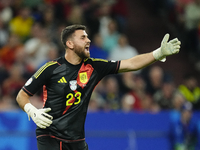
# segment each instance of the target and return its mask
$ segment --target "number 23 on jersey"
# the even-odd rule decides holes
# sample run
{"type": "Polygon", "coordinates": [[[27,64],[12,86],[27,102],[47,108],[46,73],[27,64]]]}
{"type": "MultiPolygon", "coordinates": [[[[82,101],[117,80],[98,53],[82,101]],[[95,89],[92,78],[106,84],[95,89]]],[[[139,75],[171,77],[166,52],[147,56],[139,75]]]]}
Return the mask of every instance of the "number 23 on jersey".
{"type": "Polygon", "coordinates": [[[74,94],[73,93],[69,93],[66,97],[67,98],[66,105],[67,106],[71,106],[72,104],[76,105],[80,103],[81,101],[81,94],[82,93],[78,92],[74,94]]]}

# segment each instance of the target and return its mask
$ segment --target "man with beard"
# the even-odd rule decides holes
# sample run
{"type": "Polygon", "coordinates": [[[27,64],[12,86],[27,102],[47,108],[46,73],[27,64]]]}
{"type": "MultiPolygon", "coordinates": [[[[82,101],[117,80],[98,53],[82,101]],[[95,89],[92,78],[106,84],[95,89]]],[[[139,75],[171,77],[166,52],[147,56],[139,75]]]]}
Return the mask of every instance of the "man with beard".
{"type": "Polygon", "coordinates": [[[107,60],[90,58],[89,46],[91,42],[86,32],[86,27],[82,25],[71,25],[62,30],[61,39],[66,51],[65,55],[53,61],[48,62],[43,66],[27,81],[18,94],[17,101],[19,105],[38,126],[36,130],[38,150],[47,150],[51,149],[56,150],[88,150],[88,146],[85,140],[85,134],[84,127],[88,104],[93,90],[100,80],[107,75],[112,74],[137,70],[142,68],[158,60],[165,61],[165,57],[179,52],[181,42],[177,38],[167,42],[169,38],[169,34],[166,34],[161,44],[161,47],[149,53],[139,55],[126,60],[116,61],[109,61],[107,60]],[[29,98],[36,93],[38,89],[43,86],[43,96],[44,102],[43,109],[37,109],[30,103],[29,98]]]}

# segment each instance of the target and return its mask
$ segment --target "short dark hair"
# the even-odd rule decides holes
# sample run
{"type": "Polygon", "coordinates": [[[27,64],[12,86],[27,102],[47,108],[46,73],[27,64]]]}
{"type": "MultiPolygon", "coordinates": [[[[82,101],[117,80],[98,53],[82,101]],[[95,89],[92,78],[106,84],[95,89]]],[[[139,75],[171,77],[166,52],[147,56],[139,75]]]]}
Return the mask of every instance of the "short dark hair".
{"type": "Polygon", "coordinates": [[[69,26],[68,26],[62,30],[61,34],[61,38],[62,44],[63,44],[65,48],[67,48],[66,44],[66,40],[67,41],[69,37],[71,37],[73,33],[77,30],[86,30],[86,26],[82,25],[71,25],[69,26]]]}

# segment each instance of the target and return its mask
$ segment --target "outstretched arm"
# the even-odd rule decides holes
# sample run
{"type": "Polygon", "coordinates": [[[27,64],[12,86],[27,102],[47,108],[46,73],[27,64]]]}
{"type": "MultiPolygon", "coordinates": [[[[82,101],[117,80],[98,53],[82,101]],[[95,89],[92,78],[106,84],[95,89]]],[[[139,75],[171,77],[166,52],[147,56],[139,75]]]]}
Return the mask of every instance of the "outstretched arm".
{"type": "Polygon", "coordinates": [[[135,71],[145,67],[153,63],[158,60],[165,62],[166,60],[166,56],[167,56],[179,53],[181,42],[176,38],[168,42],[169,36],[169,34],[166,34],[163,39],[161,43],[161,47],[157,49],[152,52],[139,55],[136,56],[129,59],[123,60],[121,60],[121,62],[120,67],[118,72],[122,72],[135,71]]]}
{"type": "Polygon", "coordinates": [[[149,53],[147,53],[138,55],[129,59],[123,60],[121,60],[121,62],[120,67],[118,72],[120,73],[121,72],[135,71],[143,68],[155,62],[156,61],[154,57],[153,56],[153,52],[149,53]]]}

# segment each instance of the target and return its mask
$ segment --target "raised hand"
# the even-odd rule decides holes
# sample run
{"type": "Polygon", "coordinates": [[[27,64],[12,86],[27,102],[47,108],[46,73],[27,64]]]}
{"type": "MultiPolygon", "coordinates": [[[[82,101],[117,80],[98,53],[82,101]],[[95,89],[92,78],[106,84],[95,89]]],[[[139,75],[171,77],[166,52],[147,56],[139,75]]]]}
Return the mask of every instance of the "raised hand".
{"type": "Polygon", "coordinates": [[[161,47],[159,48],[154,51],[153,50],[153,55],[156,60],[159,60],[163,62],[166,61],[166,56],[173,55],[173,54],[177,54],[180,50],[180,48],[181,42],[176,38],[173,39],[168,42],[169,38],[169,34],[166,34],[163,39],[161,43],[161,47]]]}

